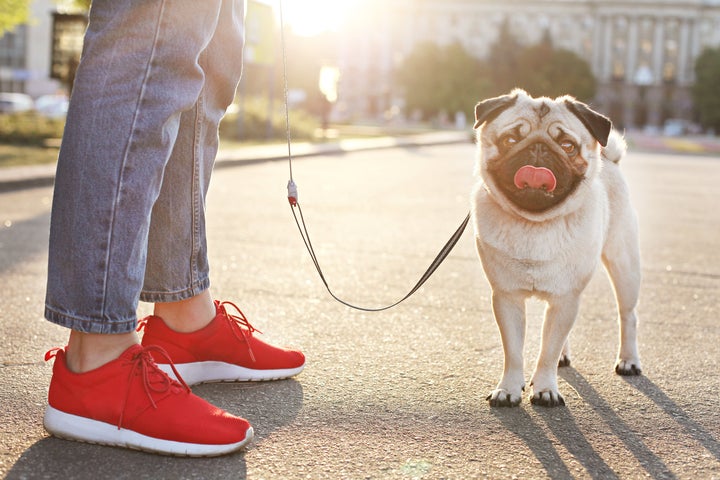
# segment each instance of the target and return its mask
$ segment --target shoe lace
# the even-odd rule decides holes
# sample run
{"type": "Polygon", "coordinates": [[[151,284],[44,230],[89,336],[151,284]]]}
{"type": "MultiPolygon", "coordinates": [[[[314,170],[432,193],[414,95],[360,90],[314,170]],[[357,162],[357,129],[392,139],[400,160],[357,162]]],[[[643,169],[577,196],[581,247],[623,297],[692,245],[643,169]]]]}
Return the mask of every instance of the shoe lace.
{"type": "MultiPolygon", "coordinates": [[[[133,375],[140,375],[142,378],[142,386],[153,408],[158,409],[157,405],[153,397],[153,393],[164,393],[172,389],[176,389],[181,387],[190,394],[191,390],[180,375],[170,357],[162,347],[151,345],[145,347],[125,363],[131,365],[128,381],[128,385],[131,385],[133,375]],[[151,352],[155,352],[165,358],[171,367],[173,372],[178,380],[174,380],[158,367],[153,358],[151,352]]],[[[118,430],[122,427],[123,420],[126,407],[130,392],[130,386],[128,386],[121,408],[121,413],[118,422],[118,430]]]]}
{"type": "Polygon", "coordinates": [[[252,349],[249,338],[252,337],[254,332],[262,333],[261,331],[251,325],[249,321],[239,307],[233,303],[228,301],[218,302],[218,308],[230,323],[232,332],[239,341],[246,343],[250,357],[253,362],[257,362],[252,349]],[[226,305],[233,307],[239,315],[231,314],[227,312],[226,305]]]}
{"type": "Polygon", "coordinates": [[[64,348],[58,347],[53,347],[45,353],[44,359],[46,362],[56,357],[57,355],[64,348]]]}
{"type": "Polygon", "coordinates": [[[136,328],[136,332],[138,332],[138,333],[142,331],[146,328],[148,322],[148,318],[150,317],[146,317],[140,320],[139,320],[136,328]]]}

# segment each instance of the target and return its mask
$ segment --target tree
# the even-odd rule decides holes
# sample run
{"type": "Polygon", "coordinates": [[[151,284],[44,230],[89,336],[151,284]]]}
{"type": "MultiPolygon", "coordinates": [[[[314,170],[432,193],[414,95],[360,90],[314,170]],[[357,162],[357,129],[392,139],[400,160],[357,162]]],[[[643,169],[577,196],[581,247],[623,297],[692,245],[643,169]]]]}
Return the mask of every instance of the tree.
{"type": "Polygon", "coordinates": [[[29,6],[29,0],[0,0],[0,36],[6,32],[11,30],[16,26],[22,24],[27,23],[30,17],[29,6]]]}
{"type": "Polygon", "coordinates": [[[487,66],[493,85],[493,95],[503,94],[516,87],[524,88],[530,95],[555,97],[569,93],[581,100],[588,101],[594,97],[596,90],[596,81],[590,67],[585,60],[569,50],[555,48],[549,30],[545,31],[539,43],[531,46],[522,46],[511,33],[508,22],[506,20],[501,26],[496,42],[492,46],[487,62],[487,66]]]}
{"type": "Polygon", "coordinates": [[[490,48],[490,52],[485,63],[492,85],[492,92],[490,96],[494,96],[506,93],[512,89],[518,86],[517,79],[518,69],[520,66],[520,53],[523,48],[511,31],[509,22],[507,16],[500,27],[497,39],[490,48]]]}
{"type": "Polygon", "coordinates": [[[420,111],[424,119],[431,118],[441,113],[453,114],[459,111],[465,112],[471,119],[475,103],[486,95],[488,85],[480,61],[471,55],[458,43],[443,47],[429,42],[417,46],[405,60],[395,73],[395,79],[404,91],[407,112],[420,111]]]}
{"type": "MultiPolygon", "coordinates": [[[[32,0],[0,0],[0,36],[9,31],[13,30],[16,26],[28,23],[32,19],[29,6],[32,0]]],[[[92,0],[56,0],[56,3],[63,3],[85,11],[89,9],[92,0]]]]}
{"type": "Polygon", "coordinates": [[[72,4],[76,7],[81,9],[85,11],[89,10],[91,4],[91,0],[72,0],[72,4]]]}
{"type": "Polygon", "coordinates": [[[717,89],[720,84],[720,48],[706,48],[697,59],[694,67],[696,80],[692,90],[692,95],[695,108],[699,116],[699,120],[701,125],[706,128],[712,128],[716,132],[720,132],[720,90],[717,89]]]}
{"type": "Polygon", "coordinates": [[[547,96],[552,98],[567,94],[572,95],[583,101],[590,101],[596,93],[596,81],[589,65],[573,52],[563,49],[555,49],[546,43],[542,43],[525,49],[519,54],[518,69],[516,75],[516,85],[525,89],[533,96],[547,96]]]}

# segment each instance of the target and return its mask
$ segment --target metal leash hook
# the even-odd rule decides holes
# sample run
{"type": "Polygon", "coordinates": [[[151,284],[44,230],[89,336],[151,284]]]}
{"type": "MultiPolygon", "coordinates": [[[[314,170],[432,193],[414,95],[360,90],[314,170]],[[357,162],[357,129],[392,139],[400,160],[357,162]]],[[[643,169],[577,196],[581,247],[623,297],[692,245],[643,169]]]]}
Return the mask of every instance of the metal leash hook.
{"type": "Polygon", "coordinates": [[[293,207],[297,206],[298,202],[298,194],[297,187],[294,181],[290,179],[287,184],[288,196],[288,200],[291,206],[293,207]]]}

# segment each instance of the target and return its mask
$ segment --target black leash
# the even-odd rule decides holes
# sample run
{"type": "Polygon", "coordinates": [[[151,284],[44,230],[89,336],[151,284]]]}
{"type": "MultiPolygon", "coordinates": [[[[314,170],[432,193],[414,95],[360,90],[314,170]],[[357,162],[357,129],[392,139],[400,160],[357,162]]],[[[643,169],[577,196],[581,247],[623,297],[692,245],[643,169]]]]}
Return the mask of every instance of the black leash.
{"type": "Polygon", "coordinates": [[[312,260],[316,270],[329,294],[338,302],[353,309],[369,312],[377,312],[393,308],[407,299],[415,293],[430,277],[450,253],[461,237],[470,219],[469,212],[460,225],[440,251],[416,284],[404,297],[394,303],[383,307],[371,308],[357,306],[343,300],[333,293],[326,279],[314,250],[298,198],[297,187],[293,179],[290,126],[289,117],[287,72],[282,0],[279,0],[282,57],[283,63],[284,93],[286,132],[289,165],[288,198],[294,219],[307,250],[312,260]]]}
{"type": "Polygon", "coordinates": [[[302,208],[297,201],[293,204],[293,200],[290,200],[292,213],[299,230],[300,234],[311,257],[314,265],[321,279],[329,294],[336,300],[342,304],[355,309],[368,312],[377,312],[389,309],[403,302],[415,293],[430,277],[450,253],[461,237],[470,219],[470,214],[467,215],[460,225],[440,251],[422,276],[412,289],[403,297],[394,303],[383,307],[372,308],[356,306],[343,300],[334,294],[329,285],[323,273],[313,247],[302,212],[302,208]]]}

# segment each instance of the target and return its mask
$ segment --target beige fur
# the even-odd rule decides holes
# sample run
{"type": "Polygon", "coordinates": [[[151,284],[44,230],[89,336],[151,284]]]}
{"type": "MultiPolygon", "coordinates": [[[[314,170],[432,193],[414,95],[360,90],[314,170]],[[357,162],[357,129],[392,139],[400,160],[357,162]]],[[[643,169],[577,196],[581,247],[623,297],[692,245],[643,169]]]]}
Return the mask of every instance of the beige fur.
{"type": "Polygon", "coordinates": [[[565,106],[575,100],[570,97],[534,99],[519,89],[510,94],[516,101],[484,124],[479,119],[476,173],[479,177],[472,193],[472,213],[478,253],[492,289],[492,308],[502,337],[505,359],[503,377],[487,398],[492,406],[514,406],[519,404],[525,386],[523,352],[525,325],[525,300],[532,296],[547,302],[540,353],[531,381],[533,403],[548,406],[564,405],[564,401],[558,389],[557,374],[558,363],[570,364],[568,336],[577,315],[580,297],[601,259],[612,281],[618,305],[621,342],[616,367],[618,374],[639,374],[641,370],[636,338],[640,269],[637,221],[629,200],[628,189],[617,164],[627,148],[622,136],[613,129],[607,137],[607,144],[602,148],[580,119],[565,106]],[[491,163],[507,161],[513,151],[504,157],[497,144],[506,132],[516,132],[525,143],[542,143],[555,152],[558,137],[573,139],[578,149],[578,156],[562,160],[585,174],[584,178],[560,204],[540,212],[530,212],[513,203],[489,172],[491,163]]]}

